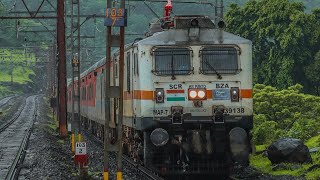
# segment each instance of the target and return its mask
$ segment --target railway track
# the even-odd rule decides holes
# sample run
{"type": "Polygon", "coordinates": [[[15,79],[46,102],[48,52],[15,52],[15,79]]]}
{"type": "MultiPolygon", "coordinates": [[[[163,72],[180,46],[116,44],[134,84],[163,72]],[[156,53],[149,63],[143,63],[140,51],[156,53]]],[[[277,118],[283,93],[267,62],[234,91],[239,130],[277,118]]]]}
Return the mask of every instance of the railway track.
{"type": "Polygon", "coordinates": [[[164,179],[155,174],[151,171],[148,169],[144,167],[139,164],[138,164],[132,160],[128,157],[127,156],[123,156],[123,159],[134,167],[136,168],[145,175],[145,177],[151,180],[164,180],[164,179]]]}
{"type": "Polygon", "coordinates": [[[12,116],[13,117],[0,127],[0,133],[1,133],[15,121],[20,115],[24,108],[26,104],[26,99],[18,109],[16,113],[12,116]]]}
{"type": "MultiPolygon", "coordinates": [[[[164,179],[158,176],[151,171],[137,163],[132,160],[128,157],[124,155],[123,156],[123,160],[126,162],[135,169],[136,169],[142,173],[145,178],[148,178],[145,180],[164,180],[164,179]]],[[[98,144],[99,146],[103,148],[103,142],[99,139],[91,134],[87,131],[83,132],[86,134],[83,134],[93,142],[98,144]]]]}
{"type": "Polygon", "coordinates": [[[7,97],[6,97],[0,100],[0,108],[1,108],[7,104],[12,98],[17,97],[15,96],[9,96],[7,97]]]}
{"type": "Polygon", "coordinates": [[[33,125],[35,118],[36,120],[38,104],[37,103],[37,96],[29,96],[25,101],[25,102],[20,109],[8,123],[1,127],[0,132],[0,177],[6,177],[3,179],[10,180],[16,178],[19,172],[18,165],[23,161],[25,153],[25,149],[26,149],[33,125]]]}

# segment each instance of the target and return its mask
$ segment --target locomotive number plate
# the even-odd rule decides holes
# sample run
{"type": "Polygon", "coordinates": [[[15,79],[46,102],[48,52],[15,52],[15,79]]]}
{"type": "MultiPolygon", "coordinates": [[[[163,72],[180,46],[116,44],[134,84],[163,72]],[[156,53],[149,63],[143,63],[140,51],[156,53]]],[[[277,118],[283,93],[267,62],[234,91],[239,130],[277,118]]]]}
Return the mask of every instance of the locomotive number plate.
{"type": "Polygon", "coordinates": [[[241,114],[245,113],[245,108],[239,107],[229,107],[231,108],[226,108],[224,112],[226,114],[241,114]]]}

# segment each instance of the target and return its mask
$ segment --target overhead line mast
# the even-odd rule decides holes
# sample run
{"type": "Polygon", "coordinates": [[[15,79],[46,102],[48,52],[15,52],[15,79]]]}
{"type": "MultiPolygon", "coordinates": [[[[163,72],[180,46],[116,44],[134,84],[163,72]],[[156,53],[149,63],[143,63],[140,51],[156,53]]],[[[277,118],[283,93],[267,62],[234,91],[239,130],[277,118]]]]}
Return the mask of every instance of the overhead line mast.
{"type": "Polygon", "coordinates": [[[105,95],[105,109],[104,144],[104,168],[103,170],[104,180],[109,180],[109,151],[118,152],[117,157],[117,180],[122,180],[122,145],[123,123],[123,93],[124,71],[124,46],[125,28],[127,19],[125,5],[125,0],[121,0],[120,7],[115,7],[115,3],[111,0],[107,0],[107,9],[105,21],[105,26],[107,26],[106,57],[105,84],[106,82],[105,95]],[[111,87],[111,76],[110,72],[112,63],[111,58],[111,47],[120,47],[119,70],[119,87],[116,87],[115,84],[111,87]],[[116,128],[117,136],[116,143],[112,144],[110,142],[111,127],[109,127],[112,118],[116,123],[116,128]],[[115,103],[119,98],[119,105],[118,116],[111,117],[111,98],[115,103]],[[112,31],[114,27],[120,27],[120,35],[113,35],[112,31]],[[112,94],[115,92],[119,92],[119,94],[112,94]]]}
{"type": "Polygon", "coordinates": [[[66,111],[67,107],[66,94],[66,60],[65,31],[64,10],[64,0],[57,0],[57,29],[58,61],[58,91],[59,103],[58,111],[60,136],[65,137],[67,137],[67,122],[66,111]]]}

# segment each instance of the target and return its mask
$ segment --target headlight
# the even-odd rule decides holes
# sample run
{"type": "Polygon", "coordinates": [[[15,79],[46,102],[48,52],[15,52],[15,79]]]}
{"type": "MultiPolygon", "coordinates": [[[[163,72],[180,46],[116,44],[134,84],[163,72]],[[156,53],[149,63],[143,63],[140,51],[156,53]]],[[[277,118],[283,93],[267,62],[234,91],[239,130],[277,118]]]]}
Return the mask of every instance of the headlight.
{"type": "Polygon", "coordinates": [[[197,92],[195,91],[190,91],[189,94],[191,98],[196,98],[197,94],[197,92]]]}
{"type": "Polygon", "coordinates": [[[200,98],[204,98],[205,96],[205,92],[203,90],[199,90],[201,91],[198,91],[198,97],[200,98]]]}
{"type": "Polygon", "coordinates": [[[206,94],[206,89],[189,89],[188,92],[188,99],[191,100],[205,100],[207,99],[206,94]]]}

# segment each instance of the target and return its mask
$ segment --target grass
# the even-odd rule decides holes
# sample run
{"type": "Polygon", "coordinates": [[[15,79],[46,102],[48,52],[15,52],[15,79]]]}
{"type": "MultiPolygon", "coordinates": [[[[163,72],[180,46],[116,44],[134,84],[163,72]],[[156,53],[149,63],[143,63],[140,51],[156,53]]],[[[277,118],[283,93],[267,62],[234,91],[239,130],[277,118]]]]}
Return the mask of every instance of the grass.
{"type": "MultiPolygon", "coordinates": [[[[36,74],[29,68],[18,66],[13,68],[13,73],[12,71],[13,77],[12,75],[13,82],[21,84],[25,84],[32,81],[29,77],[36,74]]],[[[1,71],[0,74],[1,79],[0,80],[2,82],[11,82],[11,72],[1,71]]]]}
{"type": "MultiPolygon", "coordinates": [[[[32,81],[31,77],[36,75],[32,69],[32,66],[35,65],[36,59],[35,54],[26,52],[25,51],[20,49],[20,50],[15,49],[11,50],[7,49],[0,49],[0,83],[3,82],[11,82],[11,73],[13,78],[13,83],[18,84],[24,85],[29,83],[32,82],[32,81]]],[[[8,94],[21,93],[21,92],[20,88],[16,88],[16,90],[12,90],[7,87],[3,85],[4,86],[0,86],[0,97],[8,95],[8,94]]]]}
{"type": "Polygon", "coordinates": [[[58,122],[56,116],[53,117],[52,112],[51,114],[51,110],[47,115],[52,121],[48,124],[49,129],[53,132],[56,132],[58,127],[58,122]]]}
{"type": "Polygon", "coordinates": [[[319,169],[314,169],[314,170],[307,174],[306,174],[305,178],[308,180],[319,180],[320,178],[320,169],[318,168],[319,169]]]}
{"type": "MultiPolygon", "coordinates": [[[[267,174],[276,175],[286,175],[299,176],[303,176],[308,180],[319,180],[320,178],[320,168],[317,168],[310,172],[307,172],[308,168],[309,168],[314,165],[320,164],[320,152],[316,152],[318,153],[312,153],[311,156],[313,160],[313,163],[309,164],[300,164],[302,167],[298,169],[292,170],[291,169],[292,165],[293,166],[297,164],[285,163],[283,163],[284,169],[273,171],[272,168],[273,166],[267,157],[264,157],[263,154],[255,155],[251,155],[250,158],[250,165],[263,173],[267,174]]],[[[320,146],[319,141],[320,143],[320,135],[319,135],[309,139],[305,144],[307,145],[309,149],[314,147],[318,147],[320,146]]],[[[262,151],[266,148],[266,145],[260,145],[255,147],[257,152],[262,151]]]]}
{"type": "Polygon", "coordinates": [[[260,152],[265,150],[267,147],[267,145],[257,145],[256,147],[255,145],[256,151],[256,152],[260,152]]]}
{"type": "Polygon", "coordinates": [[[88,176],[90,177],[99,176],[97,177],[101,176],[102,172],[97,171],[99,172],[93,172],[89,170],[88,171],[88,176]]]}
{"type": "MultiPolygon", "coordinates": [[[[8,94],[10,94],[12,92],[9,88],[4,86],[0,86],[0,98],[1,98],[7,95],[8,94]]],[[[1,79],[2,77],[0,72],[0,74],[1,79]]]]}
{"type": "Polygon", "coordinates": [[[306,145],[310,148],[319,147],[320,145],[320,135],[310,138],[307,142],[306,140],[305,146],[306,145]]]}
{"type": "MultiPolygon", "coordinates": [[[[2,98],[9,95],[14,94],[21,94],[22,92],[21,90],[17,89],[13,90],[9,87],[5,86],[0,86],[0,98],[2,98]]],[[[1,72],[0,75],[1,79],[2,78],[1,76],[1,72]]]]}
{"type": "Polygon", "coordinates": [[[65,141],[62,139],[56,141],[58,142],[56,143],[63,144],[61,145],[65,144],[65,141]]]}

